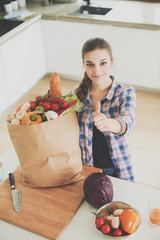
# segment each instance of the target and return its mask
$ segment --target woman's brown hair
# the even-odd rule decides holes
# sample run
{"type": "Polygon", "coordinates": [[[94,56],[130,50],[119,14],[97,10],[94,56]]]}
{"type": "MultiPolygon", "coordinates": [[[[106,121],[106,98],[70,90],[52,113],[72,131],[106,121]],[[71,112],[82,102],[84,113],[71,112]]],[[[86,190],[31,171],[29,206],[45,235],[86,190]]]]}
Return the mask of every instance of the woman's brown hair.
{"type": "MultiPolygon", "coordinates": [[[[90,39],[84,43],[82,50],[82,59],[84,62],[84,55],[89,52],[98,49],[106,49],[108,52],[112,60],[113,60],[112,51],[110,44],[105,40],[101,38],[92,38],[94,39],[90,39]]],[[[77,95],[81,102],[82,101],[83,103],[87,91],[91,89],[92,82],[90,78],[88,76],[86,72],[84,73],[84,77],[81,82],[77,90],[77,95]]]]}

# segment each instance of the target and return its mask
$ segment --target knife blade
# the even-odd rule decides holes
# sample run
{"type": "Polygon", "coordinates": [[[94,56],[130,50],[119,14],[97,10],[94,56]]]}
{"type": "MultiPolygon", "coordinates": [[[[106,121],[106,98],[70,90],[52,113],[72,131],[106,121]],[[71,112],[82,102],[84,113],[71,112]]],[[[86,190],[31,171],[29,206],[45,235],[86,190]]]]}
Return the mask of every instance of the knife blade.
{"type": "Polygon", "coordinates": [[[9,177],[10,185],[12,193],[12,196],[13,206],[15,210],[15,211],[19,213],[21,210],[21,193],[20,189],[16,189],[15,186],[15,182],[14,175],[13,173],[9,173],[9,177]]]}

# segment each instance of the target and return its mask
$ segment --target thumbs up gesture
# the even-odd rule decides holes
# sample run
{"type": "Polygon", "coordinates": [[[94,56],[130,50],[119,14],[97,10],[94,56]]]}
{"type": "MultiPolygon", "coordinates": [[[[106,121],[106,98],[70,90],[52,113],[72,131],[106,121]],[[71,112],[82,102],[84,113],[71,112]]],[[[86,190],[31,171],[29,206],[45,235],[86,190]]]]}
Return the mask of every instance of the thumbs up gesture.
{"type": "Polygon", "coordinates": [[[104,114],[100,112],[101,106],[101,105],[100,101],[97,101],[96,108],[93,118],[94,123],[98,130],[99,129],[101,132],[108,131],[109,128],[108,123],[109,125],[109,120],[104,114]]]}
{"type": "MultiPolygon", "coordinates": [[[[118,120],[111,118],[107,118],[104,114],[100,112],[101,106],[101,104],[99,100],[96,105],[96,109],[93,117],[94,124],[97,128],[98,129],[102,132],[109,131],[116,134],[120,134],[122,130],[121,131],[122,127],[118,120]]],[[[125,126],[127,127],[126,124],[125,122],[125,126]]]]}

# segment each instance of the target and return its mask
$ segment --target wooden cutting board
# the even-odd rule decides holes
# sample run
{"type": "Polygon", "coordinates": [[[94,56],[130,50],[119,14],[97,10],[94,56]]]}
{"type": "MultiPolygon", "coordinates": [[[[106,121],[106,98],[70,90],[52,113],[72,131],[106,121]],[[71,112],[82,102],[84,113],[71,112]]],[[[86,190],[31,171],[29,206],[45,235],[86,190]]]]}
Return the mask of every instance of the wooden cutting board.
{"type": "MultiPolygon", "coordinates": [[[[47,238],[55,240],[59,239],[60,236],[69,223],[84,198],[83,187],[84,179],[78,182],[73,184],[61,187],[47,188],[33,188],[25,187],[22,182],[22,173],[20,165],[14,172],[15,182],[16,188],[21,190],[22,202],[22,209],[20,213],[18,213],[13,209],[12,196],[10,188],[9,179],[6,180],[0,187],[0,219],[7,222],[29,231],[47,238]]],[[[93,167],[88,166],[84,166],[84,171],[85,177],[94,172],[101,172],[101,170],[93,167]]]]}

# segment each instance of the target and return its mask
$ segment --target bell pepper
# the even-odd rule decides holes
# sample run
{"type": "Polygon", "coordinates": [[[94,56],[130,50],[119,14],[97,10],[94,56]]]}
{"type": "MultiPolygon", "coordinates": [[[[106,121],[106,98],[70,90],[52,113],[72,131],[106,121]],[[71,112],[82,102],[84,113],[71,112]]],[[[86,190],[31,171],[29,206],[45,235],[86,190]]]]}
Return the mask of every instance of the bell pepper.
{"type": "Polygon", "coordinates": [[[31,125],[37,124],[42,122],[42,117],[41,116],[37,114],[32,112],[27,112],[29,113],[26,113],[23,117],[21,121],[21,125],[27,125],[27,118],[30,126],[31,125]]]}
{"type": "Polygon", "coordinates": [[[140,223],[141,219],[140,214],[135,211],[131,209],[125,209],[120,216],[120,220],[122,229],[126,232],[131,234],[131,233],[135,232],[137,228],[140,223]]]}
{"type": "Polygon", "coordinates": [[[35,109],[35,111],[45,111],[44,107],[42,106],[37,106],[35,109]]]}
{"type": "Polygon", "coordinates": [[[27,112],[23,117],[21,121],[21,125],[26,125],[26,120],[28,116],[29,119],[29,116],[31,113],[32,112],[27,112]]]}
{"type": "Polygon", "coordinates": [[[32,114],[32,112],[29,117],[30,125],[32,125],[37,124],[42,122],[42,117],[39,115],[35,113],[32,114]]]}
{"type": "Polygon", "coordinates": [[[47,118],[45,114],[46,113],[42,114],[41,118],[42,116],[42,120],[43,122],[47,121],[47,118]]]}

